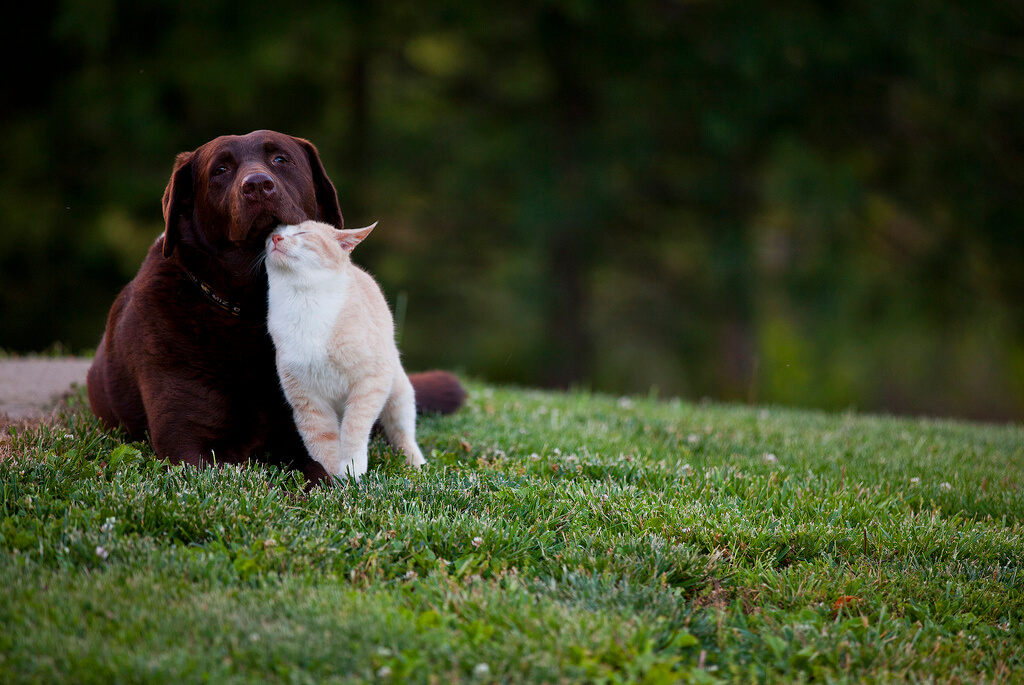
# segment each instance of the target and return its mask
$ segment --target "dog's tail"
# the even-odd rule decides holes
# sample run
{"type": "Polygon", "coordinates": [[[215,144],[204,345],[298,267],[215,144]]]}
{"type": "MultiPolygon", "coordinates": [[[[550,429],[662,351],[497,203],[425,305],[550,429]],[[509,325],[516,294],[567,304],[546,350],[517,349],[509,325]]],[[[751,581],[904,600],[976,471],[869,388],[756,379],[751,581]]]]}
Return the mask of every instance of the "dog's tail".
{"type": "Polygon", "coordinates": [[[425,372],[410,374],[409,379],[414,388],[416,409],[418,414],[433,413],[450,414],[459,409],[465,401],[466,391],[456,377],[448,372],[435,370],[425,372]]]}

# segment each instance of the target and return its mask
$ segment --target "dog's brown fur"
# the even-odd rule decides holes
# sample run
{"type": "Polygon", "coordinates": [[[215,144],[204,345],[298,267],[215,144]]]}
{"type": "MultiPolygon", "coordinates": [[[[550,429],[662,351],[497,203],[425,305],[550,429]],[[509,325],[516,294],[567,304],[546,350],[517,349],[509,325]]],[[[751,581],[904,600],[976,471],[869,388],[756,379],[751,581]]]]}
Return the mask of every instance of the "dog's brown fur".
{"type": "MultiPolygon", "coordinates": [[[[301,469],[313,483],[327,477],[321,466],[309,458],[296,430],[276,374],[272,342],[266,330],[266,274],[260,259],[266,237],[275,226],[315,219],[343,228],[343,220],[334,186],[326,174],[315,147],[307,141],[271,131],[257,131],[244,136],[223,136],[178,157],[163,199],[165,231],[150,250],[139,271],[114,302],[87,380],[91,410],[109,427],[123,426],[135,440],[148,434],[156,453],[165,459],[199,466],[261,460],[301,469]],[[195,281],[205,284],[214,295],[240,309],[237,316],[218,305],[195,281]]],[[[457,379],[443,371],[411,375],[419,411],[453,412],[466,396],[457,379]]]]}

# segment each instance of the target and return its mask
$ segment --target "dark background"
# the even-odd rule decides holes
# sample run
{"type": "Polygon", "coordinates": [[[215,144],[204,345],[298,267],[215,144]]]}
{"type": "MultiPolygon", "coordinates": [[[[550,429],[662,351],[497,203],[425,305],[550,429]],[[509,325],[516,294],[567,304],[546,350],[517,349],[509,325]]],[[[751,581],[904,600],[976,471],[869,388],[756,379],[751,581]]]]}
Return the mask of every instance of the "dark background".
{"type": "Polygon", "coordinates": [[[350,227],[381,221],[355,258],[376,273],[396,311],[407,368],[450,367],[488,381],[830,408],[1020,420],[1024,415],[1024,12],[1020,2],[586,2],[292,2],[274,6],[216,1],[134,2],[74,0],[25,4],[26,19],[9,21],[0,121],[0,348],[19,353],[62,343],[66,350],[89,353],[99,339],[108,307],[161,229],[160,198],[175,155],[223,134],[270,128],[310,139],[319,147],[350,227]]]}

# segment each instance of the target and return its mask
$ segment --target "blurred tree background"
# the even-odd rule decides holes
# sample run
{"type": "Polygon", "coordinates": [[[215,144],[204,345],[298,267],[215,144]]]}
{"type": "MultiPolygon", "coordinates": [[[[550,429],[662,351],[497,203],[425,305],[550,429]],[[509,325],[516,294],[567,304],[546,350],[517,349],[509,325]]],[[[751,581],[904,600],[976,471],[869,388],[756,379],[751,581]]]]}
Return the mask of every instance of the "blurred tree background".
{"type": "Polygon", "coordinates": [[[175,156],[218,135],[270,128],[310,139],[319,147],[350,227],[380,220],[380,227],[355,256],[379,278],[399,317],[408,368],[447,367],[492,381],[819,407],[1022,420],[1024,411],[1024,10],[1018,1],[783,2],[654,0],[602,3],[580,0],[472,3],[300,2],[242,6],[217,0],[32,2],[11,28],[8,75],[2,84],[0,191],[0,348],[37,351],[58,340],[75,352],[88,352],[99,339],[109,305],[161,230],[160,198],[175,156]]]}

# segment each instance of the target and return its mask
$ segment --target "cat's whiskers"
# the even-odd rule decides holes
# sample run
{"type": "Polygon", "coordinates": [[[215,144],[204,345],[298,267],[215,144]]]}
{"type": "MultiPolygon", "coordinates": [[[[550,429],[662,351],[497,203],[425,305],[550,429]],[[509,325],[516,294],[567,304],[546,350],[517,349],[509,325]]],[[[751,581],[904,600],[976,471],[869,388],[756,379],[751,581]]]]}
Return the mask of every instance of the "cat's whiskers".
{"type": "Polygon", "coordinates": [[[257,256],[249,267],[248,274],[250,278],[255,278],[264,264],[267,258],[267,253],[265,249],[257,256]]]}

